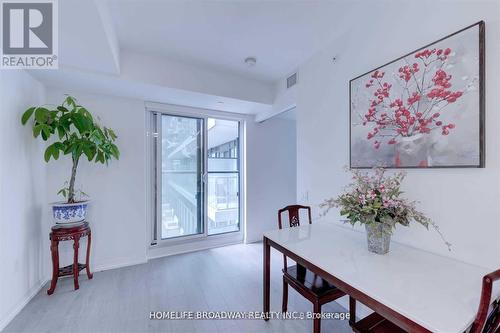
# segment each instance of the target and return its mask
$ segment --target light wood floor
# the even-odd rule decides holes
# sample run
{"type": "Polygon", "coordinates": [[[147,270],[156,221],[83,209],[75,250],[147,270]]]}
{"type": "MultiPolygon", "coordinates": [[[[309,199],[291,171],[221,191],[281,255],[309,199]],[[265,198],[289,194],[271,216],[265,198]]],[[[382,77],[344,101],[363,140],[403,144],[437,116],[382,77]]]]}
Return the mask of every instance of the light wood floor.
{"type": "MultiPolygon", "coordinates": [[[[262,244],[241,244],[151,260],[146,264],[95,273],[93,280],[88,281],[85,275],[80,275],[80,290],[73,291],[72,279],[67,278],[60,280],[53,296],[46,296],[47,285],[5,329],[4,333],[17,332],[181,332],[312,332],[312,322],[307,320],[273,320],[266,322],[262,320],[149,320],[150,311],[262,311],[262,244]]],[[[276,312],[281,309],[282,282],[281,278],[282,258],[279,253],[272,253],[271,310],[276,312]]],[[[289,311],[312,311],[312,305],[290,287],[289,304],[289,311]]],[[[322,332],[351,332],[347,321],[331,320],[322,320],[322,332]]],[[[345,311],[341,306],[333,302],[322,307],[324,312],[345,311]]]]}

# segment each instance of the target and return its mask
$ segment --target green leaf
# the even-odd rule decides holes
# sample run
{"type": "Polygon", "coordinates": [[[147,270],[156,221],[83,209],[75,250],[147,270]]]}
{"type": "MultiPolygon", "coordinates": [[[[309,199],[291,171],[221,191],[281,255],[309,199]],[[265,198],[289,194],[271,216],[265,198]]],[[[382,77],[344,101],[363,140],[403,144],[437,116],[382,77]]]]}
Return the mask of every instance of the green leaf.
{"type": "Polygon", "coordinates": [[[44,154],[44,158],[46,162],[49,162],[51,155],[52,157],[52,152],[53,148],[52,145],[47,147],[44,154]]]}
{"type": "Polygon", "coordinates": [[[38,125],[41,126],[42,136],[43,140],[47,140],[50,136],[52,132],[52,131],[51,127],[45,124],[38,125]]]}
{"type": "Polygon", "coordinates": [[[21,120],[22,125],[25,125],[29,119],[32,115],[35,110],[35,107],[29,107],[23,114],[21,120]]]}
{"type": "Polygon", "coordinates": [[[56,110],[51,110],[53,111],[49,111],[48,116],[49,116],[47,122],[49,124],[55,124],[53,123],[57,122],[58,113],[60,113],[56,110]]]}
{"type": "Polygon", "coordinates": [[[117,138],[117,136],[113,130],[108,128],[108,131],[110,136],[113,141],[117,138]]]}
{"type": "Polygon", "coordinates": [[[64,188],[60,189],[57,193],[57,195],[58,195],[62,194],[64,198],[65,196],[66,198],[66,188],[64,188]]]}
{"type": "Polygon", "coordinates": [[[103,152],[102,151],[98,151],[96,157],[95,162],[98,163],[96,162],[101,162],[103,165],[105,161],[103,152]]]}
{"type": "Polygon", "coordinates": [[[54,146],[52,150],[52,155],[55,160],[58,160],[60,153],[59,149],[56,149],[54,146]]]}
{"type": "Polygon", "coordinates": [[[35,111],[35,117],[36,121],[40,123],[46,123],[49,117],[49,112],[51,112],[47,109],[42,107],[38,107],[35,111]]]}
{"type": "Polygon", "coordinates": [[[120,154],[119,150],[116,145],[112,144],[110,144],[110,148],[111,154],[114,158],[118,160],[120,156],[120,154]]]}
{"type": "Polygon", "coordinates": [[[48,146],[45,151],[44,156],[45,161],[48,162],[52,156],[56,161],[58,159],[60,155],[60,151],[62,151],[64,150],[64,146],[63,144],[59,142],[56,142],[51,145],[48,146]]]}
{"type": "Polygon", "coordinates": [[[74,98],[68,95],[65,100],[65,103],[69,106],[73,108],[76,106],[76,102],[74,98]]]}
{"type": "Polygon", "coordinates": [[[89,162],[92,161],[95,156],[96,152],[95,146],[93,145],[86,145],[83,147],[83,151],[85,155],[86,155],[89,162]]]}
{"type": "Polygon", "coordinates": [[[42,129],[42,125],[35,125],[33,128],[33,135],[36,139],[39,136],[42,129]]]}
{"type": "Polygon", "coordinates": [[[57,109],[58,110],[64,113],[70,112],[69,111],[66,107],[62,106],[58,106],[57,109]]]}
{"type": "Polygon", "coordinates": [[[95,127],[93,132],[92,133],[92,137],[94,142],[98,145],[102,144],[102,143],[105,139],[105,137],[103,132],[99,127],[95,127]]]}
{"type": "Polygon", "coordinates": [[[57,127],[58,136],[60,140],[65,136],[66,132],[63,126],[60,125],[58,126],[57,127]]]}
{"type": "Polygon", "coordinates": [[[73,117],[73,122],[80,134],[91,131],[94,123],[84,116],[78,113],[74,113],[72,119],[73,117]]]}
{"type": "Polygon", "coordinates": [[[33,134],[35,138],[38,137],[42,132],[42,137],[45,141],[46,140],[50,137],[51,133],[51,127],[45,124],[38,124],[33,127],[33,134]]]}
{"type": "Polygon", "coordinates": [[[78,113],[89,119],[89,120],[93,122],[93,118],[89,111],[83,107],[80,107],[78,111],[78,113]]]}
{"type": "Polygon", "coordinates": [[[79,143],[75,145],[76,149],[74,150],[74,154],[77,159],[82,155],[83,151],[83,144],[81,143],[79,143]]]}
{"type": "Polygon", "coordinates": [[[72,113],[66,113],[62,116],[61,116],[59,120],[60,124],[69,130],[69,126],[71,122],[72,113]]]}
{"type": "Polygon", "coordinates": [[[59,142],[54,142],[52,146],[59,151],[59,150],[64,152],[65,148],[65,145],[63,143],[59,142]]]}

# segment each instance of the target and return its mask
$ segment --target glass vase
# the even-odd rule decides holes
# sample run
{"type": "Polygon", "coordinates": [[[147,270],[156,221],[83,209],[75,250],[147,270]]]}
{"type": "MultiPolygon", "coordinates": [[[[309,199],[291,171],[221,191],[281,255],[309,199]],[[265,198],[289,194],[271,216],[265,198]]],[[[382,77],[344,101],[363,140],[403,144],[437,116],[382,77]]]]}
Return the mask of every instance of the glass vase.
{"type": "Polygon", "coordinates": [[[369,251],[377,254],[385,254],[389,252],[390,243],[391,235],[391,227],[384,223],[373,222],[365,224],[367,235],[367,242],[369,251]]]}

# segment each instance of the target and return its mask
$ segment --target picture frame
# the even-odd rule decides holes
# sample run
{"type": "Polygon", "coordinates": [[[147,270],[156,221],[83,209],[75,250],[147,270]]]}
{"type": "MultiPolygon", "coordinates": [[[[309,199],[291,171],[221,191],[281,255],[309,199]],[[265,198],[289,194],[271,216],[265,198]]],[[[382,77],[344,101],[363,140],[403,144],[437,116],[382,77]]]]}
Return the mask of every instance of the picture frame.
{"type": "Polygon", "coordinates": [[[364,169],[376,167],[393,168],[485,168],[485,25],[484,21],[480,21],[349,80],[349,168],[364,169]]]}

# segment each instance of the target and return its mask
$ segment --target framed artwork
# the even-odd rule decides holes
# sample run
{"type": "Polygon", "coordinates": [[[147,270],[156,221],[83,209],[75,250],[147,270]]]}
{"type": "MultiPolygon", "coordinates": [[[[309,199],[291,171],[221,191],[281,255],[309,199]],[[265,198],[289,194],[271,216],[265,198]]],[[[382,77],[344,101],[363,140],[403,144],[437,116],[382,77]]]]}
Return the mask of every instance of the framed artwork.
{"type": "Polygon", "coordinates": [[[355,78],[350,81],[350,168],[384,167],[389,168],[419,168],[484,167],[484,129],[485,107],[484,84],[484,22],[481,21],[355,78]]]}

